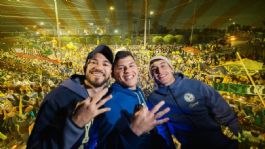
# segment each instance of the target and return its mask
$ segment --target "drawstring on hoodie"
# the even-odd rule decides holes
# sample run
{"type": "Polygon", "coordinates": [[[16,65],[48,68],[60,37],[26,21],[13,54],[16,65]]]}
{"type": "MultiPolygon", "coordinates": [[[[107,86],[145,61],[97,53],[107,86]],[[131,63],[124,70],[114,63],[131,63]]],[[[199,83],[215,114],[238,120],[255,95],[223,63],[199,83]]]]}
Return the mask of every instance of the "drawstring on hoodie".
{"type": "Polygon", "coordinates": [[[89,130],[92,125],[93,121],[92,119],[92,121],[85,125],[85,133],[84,137],[82,141],[82,143],[79,147],[78,149],[84,149],[84,144],[86,144],[89,140],[89,130]]]}
{"type": "Polygon", "coordinates": [[[140,92],[132,92],[137,95],[137,97],[139,104],[143,105],[144,106],[148,106],[146,104],[144,95],[140,92]],[[140,93],[140,97],[139,95],[140,93]],[[138,95],[138,93],[139,93],[139,94],[138,95]]]}
{"type": "Polygon", "coordinates": [[[146,99],[143,93],[141,91],[140,93],[141,98],[142,96],[143,103],[146,107],[147,106],[146,101],[146,99]]]}

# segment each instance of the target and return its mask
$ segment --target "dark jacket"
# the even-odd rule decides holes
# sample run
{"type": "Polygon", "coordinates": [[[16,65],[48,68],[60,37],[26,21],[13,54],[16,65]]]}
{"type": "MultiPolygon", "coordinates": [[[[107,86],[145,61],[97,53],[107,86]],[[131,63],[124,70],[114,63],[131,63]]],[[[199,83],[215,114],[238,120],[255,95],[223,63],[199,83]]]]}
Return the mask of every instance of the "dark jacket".
{"type": "Polygon", "coordinates": [[[136,105],[141,104],[146,106],[145,99],[144,95],[141,89],[137,87],[134,91],[122,86],[118,83],[114,83],[111,88],[112,99],[108,101],[105,105],[106,107],[110,107],[111,111],[107,112],[100,116],[95,119],[94,123],[97,127],[98,133],[98,148],[125,149],[135,149],[146,148],[144,149],[153,148],[161,148],[165,147],[163,143],[164,141],[162,137],[158,135],[155,135],[155,132],[153,132],[139,136],[139,137],[132,132],[129,126],[133,115],[134,114],[136,105]]]}
{"type": "Polygon", "coordinates": [[[182,148],[227,148],[236,148],[237,142],[231,140],[224,136],[221,130],[221,125],[228,126],[236,135],[238,132],[238,127],[236,114],[218,92],[211,87],[197,80],[193,80],[186,78],[183,74],[177,73],[175,76],[175,82],[169,86],[158,86],[158,88],[152,92],[148,99],[148,106],[151,108],[160,101],[163,100],[167,103],[162,107],[170,107],[170,112],[164,116],[170,117],[170,121],[163,125],[157,127],[160,134],[166,139],[168,144],[172,144],[172,140],[170,135],[175,136],[182,145],[182,148]]]}
{"type": "Polygon", "coordinates": [[[58,87],[51,91],[45,98],[41,106],[37,116],[33,130],[28,140],[27,145],[27,149],[39,149],[43,148],[52,149],[61,148],[59,149],[66,148],[73,148],[74,145],[78,146],[83,134],[84,134],[84,129],[76,127],[71,120],[71,116],[73,112],[77,102],[83,100],[88,97],[88,94],[82,83],[84,80],[84,76],[74,75],[71,78],[65,81],[58,87]]]}

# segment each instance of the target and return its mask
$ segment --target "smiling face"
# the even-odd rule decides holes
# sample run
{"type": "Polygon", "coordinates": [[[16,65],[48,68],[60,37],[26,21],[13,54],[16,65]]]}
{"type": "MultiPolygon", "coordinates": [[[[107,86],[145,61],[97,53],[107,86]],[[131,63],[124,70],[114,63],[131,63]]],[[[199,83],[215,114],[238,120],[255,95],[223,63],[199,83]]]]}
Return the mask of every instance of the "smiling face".
{"type": "Polygon", "coordinates": [[[122,58],[118,60],[118,62],[114,65],[113,74],[116,81],[124,86],[125,86],[133,90],[135,90],[138,82],[138,69],[136,64],[135,61],[132,56],[129,56],[122,58]]]}
{"type": "Polygon", "coordinates": [[[150,68],[151,74],[157,83],[162,85],[165,86],[171,85],[175,80],[173,73],[173,70],[172,69],[166,61],[161,59],[162,60],[158,60],[151,63],[150,68]]]}
{"type": "Polygon", "coordinates": [[[88,60],[86,68],[86,72],[85,74],[86,78],[85,82],[87,86],[93,87],[98,88],[96,87],[101,87],[108,81],[111,76],[112,69],[111,68],[112,66],[108,59],[106,59],[106,57],[100,53],[96,53],[92,58],[88,60]]]}

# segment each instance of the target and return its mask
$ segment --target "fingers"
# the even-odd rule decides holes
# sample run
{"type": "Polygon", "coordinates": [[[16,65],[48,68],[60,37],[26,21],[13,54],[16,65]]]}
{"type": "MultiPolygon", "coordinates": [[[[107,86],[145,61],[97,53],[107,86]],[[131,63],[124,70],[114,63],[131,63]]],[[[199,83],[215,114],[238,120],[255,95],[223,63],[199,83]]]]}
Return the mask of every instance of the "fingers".
{"type": "Polygon", "coordinates": [[[156,119],[158,119],[163,116],[170,111],[170,108],[168,107],[162,111],[158,112],[155,116],[156,119]]]}
{"type": "Polygon", "coordinates": [[[88,96],[86,99],[79,102],[78,101],[75,107],[75,112],[78,108],[79,109],[82,107],[86,107],[90,104],[91,100],[90,96],[89,98],[88,96]]]}
{"type": "Polygon", "coordinates": [[[97,93],[92,99],[91,103],[95,103],[93,104],[97,103],[100,99],[102,99],[103,96],[106,95],[107,91],[108,93],[108,88],[104,88],[104,89],[98,92],[97,93]]]}
{"type": "Polygon", "coordinates": [[[111,108],[101,108],[100,110],[99,108],[97,115],[96,116],[103,113],[107,112],[111,110],[111,108]]]}
{"type": "Polygon", "coordinates": [[[165,118],[158,120],[155,122],[155,126],[160,125],[170,120],[168,119],[170,118],[165,118]]]}
{"type": "Polygon", "coordinates": [[[104,98],[98,102],[97,107],[98,108],[105,104],[106,102],[112,98],[112,95],[110,95],[104,98]]]}
{"type": "Polygon", "coordinates": [[[146,106],[142,106],[144,107],[140,108],[140,110],[139,110],[133,115],[138,116],[136,115],[146,116],[149,111],[147,107],[146,106]]]}
{"type": "Polygon", "coordinates": [[[78,107],[84,104],[89,104],[91,99],[92,98],[88,97],[86,99],[79,102],[78,101],[75,107],[76,110],[77,108],[78,107]]]}
{"type": "Polygon", "coordinates": [[[156,105],[155,106],[151,111],[153,114],[157,112],[165,103],[164,101],[161,101],[156,105]]]}

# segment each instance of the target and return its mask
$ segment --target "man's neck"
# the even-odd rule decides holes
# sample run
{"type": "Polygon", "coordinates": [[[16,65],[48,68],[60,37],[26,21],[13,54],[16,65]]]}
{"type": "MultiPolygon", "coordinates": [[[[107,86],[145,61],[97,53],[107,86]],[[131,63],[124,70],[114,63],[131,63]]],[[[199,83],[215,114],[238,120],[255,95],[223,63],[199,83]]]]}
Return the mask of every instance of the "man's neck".
{"type": "Polygon", "coordinates": [[[104,85],[103,85],[99,87],[95,87],[92,85],[86,80],[85,80],[84,84],[85,82],[85,88],[86,88],[89,95],[91,97],[95,96],[98,92],[104,89],[104,85]]]}
{"type": "Polygon", "coordinates": [[[92,88],[87,88],[87,91],[90,97],[91,97],[95,96],[98,92],[104,89],[103,85],[102,87],[92,88]]]}

